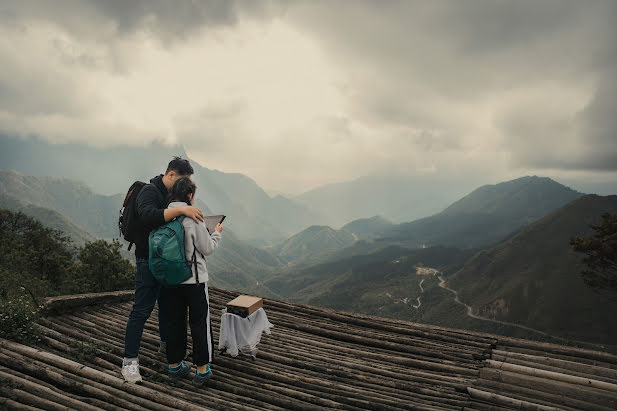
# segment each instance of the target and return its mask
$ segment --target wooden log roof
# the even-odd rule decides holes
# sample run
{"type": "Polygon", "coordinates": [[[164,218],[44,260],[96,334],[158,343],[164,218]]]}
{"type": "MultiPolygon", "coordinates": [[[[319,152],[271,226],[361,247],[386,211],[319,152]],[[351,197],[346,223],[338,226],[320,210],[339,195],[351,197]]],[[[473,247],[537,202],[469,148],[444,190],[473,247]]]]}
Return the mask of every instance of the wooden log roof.
{"type": "MultiPolygon", "coordinates": [[[[165,374],[165,358],[158,353],[157,310],[146,323],[140,355],[140,368],[145,383],[138,385],[125,384],[120,373],[124,340],[124,330],[131,307],[132,291],[55,298],[47,301],[47,314],[38,322],[39,337],[25,345],[0,339],[0,406],[11,409],[173,409],[306,410],[330,408],[356,410],[489,410],[512,409],[550,410],[617,410],[617,356],[608,352],[557,345],[350,313],[266,299],[263,307],[274,326],[271,335],[262,337],[256,362],[245,356],[234,358],[216,353],[212,367],[216,377],[203,388],[194,388],[188,378],[171,387],[165,374]]],[[[211,312],[216,346],[221,311],[238,293],[210,288],[211,312]]]]}

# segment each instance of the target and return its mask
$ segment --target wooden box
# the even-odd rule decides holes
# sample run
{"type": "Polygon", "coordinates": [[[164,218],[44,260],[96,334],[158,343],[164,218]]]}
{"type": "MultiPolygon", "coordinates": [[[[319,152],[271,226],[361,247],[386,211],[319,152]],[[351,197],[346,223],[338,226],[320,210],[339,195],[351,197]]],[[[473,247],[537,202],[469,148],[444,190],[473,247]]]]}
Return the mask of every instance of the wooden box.
{"type": "Polygon", "coordinates": [[[259,309],[263,307],[263,300],[261,297],[257,297],[245,295],[241,295],[227,303],[227,312],[238,315],[242,317],[246,317],[250,315],[259,309]]]}

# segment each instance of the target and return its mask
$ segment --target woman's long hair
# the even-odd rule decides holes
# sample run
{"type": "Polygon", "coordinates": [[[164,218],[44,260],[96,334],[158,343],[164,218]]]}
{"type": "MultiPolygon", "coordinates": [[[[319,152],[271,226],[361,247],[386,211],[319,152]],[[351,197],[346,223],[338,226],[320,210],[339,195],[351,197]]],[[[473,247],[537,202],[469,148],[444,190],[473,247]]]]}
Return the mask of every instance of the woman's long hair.
{"type": "Polygon", "coordinates": [[[195,197],[196,187],[195,183],[191,181],[189,177],[178,178],[174,184],[170,194],[168,204],[172,202],[177,201],[184,202],[190,205],[190,200],[189,195],[191,194],[195,197]]]}

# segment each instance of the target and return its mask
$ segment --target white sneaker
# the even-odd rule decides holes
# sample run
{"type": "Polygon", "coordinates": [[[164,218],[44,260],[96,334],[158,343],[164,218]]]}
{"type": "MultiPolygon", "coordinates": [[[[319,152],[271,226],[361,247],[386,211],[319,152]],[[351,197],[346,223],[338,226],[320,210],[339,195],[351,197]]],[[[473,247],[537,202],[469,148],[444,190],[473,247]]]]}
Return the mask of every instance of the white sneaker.
{"type": "Polygon", "coordinates": [[[142,378],[140,374],[138,360],[134,359],[128,361],[124,360],[121,372],[125,380],[129,383],[135,383],[142,382],[142,378]]]}

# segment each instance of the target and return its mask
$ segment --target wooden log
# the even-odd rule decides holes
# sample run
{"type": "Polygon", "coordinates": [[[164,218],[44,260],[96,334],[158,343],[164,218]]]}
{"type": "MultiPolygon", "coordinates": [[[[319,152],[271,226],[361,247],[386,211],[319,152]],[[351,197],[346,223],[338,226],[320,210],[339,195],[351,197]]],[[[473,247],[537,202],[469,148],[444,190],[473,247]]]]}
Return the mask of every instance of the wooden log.
{"type": "MultiPolygon", "coordinates": [[[[423,383],[429,385],[437,385],[435,379],[432,379],[433,376],[416,376],[417,369],[405,369],[406,373],[392,371],[386,367],[392,363],[385,364],[383,369],[377,367],[378,363],[371,363],[371,367],[363,364],[367,361],[362,360],[363,363],[353,364],[353,369],[363,374],[374,375],[378,375],[395,380],[407,381],[417,383],[423,383]]],[[[293,349],[284,354],[289,359],[296,361],[301,364],[302,359],[306,363],[316,364],[319,360],[324,360],[324,356],[314,355],[309,352],[303,352],[296,354],[293,349]]],[[[454,382],[441,380],[437,380],[440,386],[447,387],[460,391],[466,390],[466,385],[463,381],[454,382]]],[[[350,366],[350,361],[343,358],[339,360],[331,357],[327,357],[327,362],[331,364],[336,364],[340,366],[350,366]]],[[[282,355],[283,353],[278,354],[269,350],[266,354],[282,355]]]]}
{"type": "MultiPolygon", "coordinates": [[[[221,375],[225,380],[220,382],[225,384],[225,381],[233,382],[238,386],[242,386],[248,390],[253,390],[256,388],[261,389],[268,389],[267,386],[271,385],[259,378],[253,378],[245,373],[239,372],[235,370],[227,368],[217,368],[217,380],[221,375]]],[[[337,403],[339,408],[346,408],[355,410],[364,409],[348,404],[350,403],[345,404],[340,400],[343,396],[339,396],[331,395],[331,390],[327,389],[330,387],[323,387],[323,390],[317,392],[316,387],[309,384],[308,386],[313,389],[302,389],[300,384],[293,385],[296,390],[304,392],[305,394],[318,395],[327,400],[337,403]]],[[[355,400],[359,400],[362,398],[355,398],[355,400]]],[[[295,377],[301,380],[298,376],[295,377]]]]}
{"type": "Polygon", "coordinates": [[[513,358],[519,359],[538,364],[539,363],[567,370],[580,371],[589,374],[601,376],[615,380],[617,380],[617,370],[607,368],[600,366],[592,365],[575,361],[564,360],[547,356],[539,356],[522,353],[497,350],[492,350],[491,359],[499,361],[504,361],[513,358]]]}
{"type": "MultiPolygon", "coordinates": [[[[293,385],[298,389],[298,387],[306,387],[312,391],[319,390],[322,392],[327,391],[331,388],[336,388],[331,392],[337,396],[336,401],[346,404],[350,404],[349,400],[365,400],[369,402],[384,403],[399,399],[404,402],[430,402],[432,397],[422,394],[413,393],[407,390],[393,389],[388,388],[385,384],[376,385],[359,381],[352,376],[345,378],[340,378],[335,381],[332,380],[332,376],[322,371],[321,373],[315,372],[309,379],[289,374],[293,385]],[[330,380],[322,380],[327,377],[330,380]],[[304,384],[304,382],[309,382],[309,384],[304,384]]],[[[276,371],[279,376],[287,376],[286,372],[277,367],[276,371]]],[[[439,401],[443,403],[452,401],[450,399],[444,398],[439,398],[439,401]]],[[[272,367],[265,367],[259,368],[263,370],[272,371],[272,367]]],[[[238,372],[243,369],[243,365],[238,366],[238,372]]],[[[227,371],[234,372],[228,366],[227,371]]],[[[257,379],[262,379],[260,375],[257,379]]],[[[397,405],[394,402],[392,406],[397,405]]]]}
{"type": "MultiPolygon", "coordinates": [[[[393,355],[386,353],[381,353],[359,348],[361,347],[354,348],[344,345],[334,347],[332,344],[325,343],[315,340],[309,339],[293,334],[285,334],[282,340],[287,341],[292,344],[303,344],[308,347],[317,347],[338,352],[347,356],[351,355],[368,360],[397,364],[404,367],[412,367],[416,364],[414,360],[408,361],[410,357],[405,357],[393,355]]],[[[424,371],[420,370],[416,367],[414,372],[419,373],[425,373],[430,378],[439,378],[457,382],[463,382],[467,381],[472,377],[454,374],[449,371],[445,372],[440,372],[433,370],[428,373],[424,371]]]]}
{"type": "MultiPolygon", "coordinates": [[[[359,317],[339,314],[335,312],[322,312],[317,314],[325,318],[337,321],[338,323],[351,324],[371,329],[387,331],[397,334],[419,337],[425,340],[432,340],[451,343],[458,345],[472,346],[483,349],[490,349],[495,339],[484,339],[479,341],[474,338],[466,338],[463,336],[454,336],[433,331],[432,332],[416,327],[407,327],[385,323],[382,318],[369,320],[359,317]]],[[[289,309],[289,305],[282,304],[268,300],[266,301],[279,308],[277,314],[286,311],[294,315],[303,311],[289,309]]],[[[306,312],[307,316],[315,316],[315,312],[306,312]]]]}
{"type": "MultiPolygon", "coordinates": [[[[459,329],[444,327],[389,318],[376,316],[360,313],[351,313],[342,311],[338,311],[326,308],[268,299],[264,299],[265,306],[286,307],[290,310],[301,312],[307,312],[317,316],[322,316],[340,319],[359,319],[378,323],[404,327],[412,329],[424,330],[433,333],[441,333],[461,339],[466,339],[480,341],[491,344],[496,342],[496,336],[491,334],[459,329]]],[[[217,295],[218,290],[213,287],[208,289],[212,291],[212,295],[217,295]]],[[[229,296],[234,295],[230,292],[229,296]]]]}
{"type": "Polygon", "coordinates": [[[550,343],[532,341],[507,337],[503,337],[499,339],[499,344],[508,346],[526,348],[540,351],[550,353],[566,355],[574,357],[578,357],[601,361],[616,365],[617,365],[617,355],[602,351],[573,347],[569,347],[561,345],[550,343]]]}
{"type": "Polygon", "coordinates": [[[617,384],[608,383],[594,379],[584,378],[556,372],[543,370],[536,368],[528,367],[509,363],[490,360],[486,360],[486,362],[489,367],[538,377],[565,382],[582,386],[595,388],[612,392],[617,394],[617,384]]]}
{"type": "Polygon", "coordinates": [[[0,394],[5,395],[11,395],[13,398],[21,403],[31,406],[35,409],[42,409],[54,411],[63,411],[70,410],[70,408],[55,403],[46,398],[37,396],[30,393],[21,389],[17,388],[10,390],[10,394],[4,394],[5,389],[0,388],[0,394]]]}
{"type": "Polygon", "coordinates": [[[485,379],[479,379],[473,384],[473,388],[486,389],[509,395],[508,393],[516,393],[524,395],[528,398],[536,398],[550,402],[561,408],[569,410],[580,410],[584,409],[588,411],[611,411],[611,408],[606,407],[588,402],[579,400],[567,394],[558,392],[547,392],[512,384],[485,379]]]}
{"type": "MultiPolygon", "coordinates": [[[[475,409],[485,411],[511,411],[512,409],[511,407],[507,407],[507,408],[496,405],[494,402],[487,402],[477,399],[473,399],[471,402],[472,409],[475,409]]],[[[464,409],[467,410],[467,408],[464,409]]]]}
{"type": "MultiPolygon", "coordinates": [[[[396,351],[411,353],[420,353],[432,359],[432,353],[425,350],[419,350],[412,347],[399,344],[377,341],[359,336],[351,335],[335,331],[327,330],[323,330],[319,328],[306,326],[290,322],[285,324],[287,327],[336,340],[343,341],[376,348],[383,348],[396,351]]],[[[443,360],[441,363],[430,361],[425,361],[417,360],[416,364],[422,364],[426,367],[434,367],[431,369],[438,369],[450,371],[468,375],[477,375],[477,370],[475,369],[445,364],[443,360]]]]}
{"type": "Polygon", "coordinates": [[[475,388],[469,387],[468,390],[471,397],[480,399],[485,401],[497,403],[497,404],[518,409],[545,411],[559,411],[559,408],[544,406],[539,404],[535,404],[527,401],[517,400],[517,399],[494,393],[481,390],[475,388]]]}
{"type": "Polygon", "coordinates": [[[44,298],[43,303],[43,313],[46,315],[57,315],[71,311],[77,308],[81,308],[88,306],[103,304],[109,304],[128,301],[132,299],[135,291],[116,291],[112,292],[83,294],[82,294],[44,298]]]}
{"type": "Polygon", "coordinates": [[[14,370],[19,370],[40,380],[52,382],[56,385],[63,388],[68,391],[81,393],[86,396],[100,400],[108,404],[115,404],[125,409],[140,409],[145,408],[165,410],[169,408],[162,406],[157,407],[150,402],[137,396],[133,396],[122,391],[85,379],[81,377],[56,368],[52,370],[48,364],[39,362],[28,357],[23,357],[20,353],[10,352],[10,356],[0,353],[0,363],[14,370]]]}
{"type": "Polygon", "coordinates": [[[11,399],[5,398],[0,397],[0,405],[5,406],[1,408],[4,409],[4,407],[9,410],[32,411],[40,411],[40,408],[33,407],[19,402],[11,399]]]}
{"type": "MultiPolygon", "coordinates": [[[[44,398],[49,402],[58,405],[59,408],[63,409],[66,407],[83,410],[96,411],[97,408],[78,400],[74,399],[50,389],[50,388],[40,385],[19,376],[10,373],[0,369],[0,377],[4,379],[20,385],[23,390],[36,398],[44,398]]],[[[31,405],[39,406],[36,403],[31,403],[31,405]]]]}
{"type": "MultiPolygon", "coordinates": [[[[266,393],[268,392],[264,393],[262,399],[264,399],[268,398],[269,395],[271,395],[271,393],[266,393]]],[[[143,361],[142,363],[142,367],[141,365],[142,372],[146,371],[147,369],[147,368],[143,366],[143,361]]],[[[285,404],[288,405],[289,407],[289,404],[285,404]]]]}
{"type": "MultiPolygon", "coordinates": [[[[448,396],[440,392],[433,390],[425,389],[402,382],[390,382],[378,379],[358,375],[341,370],[336,367],[328,366],[330,367],[318,369],[324,374],[328,376],[329,379],[337,381],[354,383],[358,386],[369,388],[379,385],[379,390],[386,390],[390,388],[398,390],[403,390],[431,396],[439,395],[444,402],[452,401],[446,397],[448,396]]],[[[259,378],[263,378],[268,380],[283,381],[288,384],[294,384],[294,381],[287,381],[281,376],[276,373],[264,370],[258,370],[253,368],[251,372],[259,378]]],[[[225,360],[219,357],[217,363],[223,364],[228,368],[234,368],[240,371],[245,370],[245,366],[232,360],[225,360]]],[[[311,364],[305,362],[298,364],[301,367],[311,368],[311,364]]],[[[285,361],[281,359],[275,360],[283,362],[285,361]]]]}
{"type": "Polygon", "coordinates": [[[616,383],[616,380],[591,373],[586,373],[579,370],[566,369],[549,365],[539,362],[498,355],[495,354],[491,356],[493,361],[510,363],[516,365],[540,369],[542,370],[555,372],[563,374],[592,379],[609,383],[616,383]]]}
{"type": "Polygon", "coordinates": [[[568,395],[579,400],[608,407],[617,409],[617,399],[612,393],[588,387],[536,377],[530,375],[520,374],[492,368],[485,368],[480,371],[480,379],[496,381],[520,386],[546,392],[568,395]]]}
{"type": "Polygon", "coordinates": [[[550,355],[550,357],[562,360],[585,364],[605,368],[612,370],[617,370],[617,365],[612,364],[597,360],[587,358],[577,357],[562,354],[548,353],[541,351],[526,348],[518,347],[513,347],[498,345],[496,348],[502,351],[526,354],[530,355],[539,356],[545,356],[550,355]]]}
{"type": "MultiPolygon", "coordinates": [[[[306,330],[315,329],[320,329],[324,331],[331,331],[336,334],[356,335],[360,336],[368,341],[377,342],[383,345],[388,344],[391,349],[425,355],[429,355],[434,358],[439,358],[461,363],[465,362],[472,363],[477,362],[471,352],[465,352],[462,350],[447,350],[448,347],[443,345],[427,344],[420,342],[420,344],[415,344],[413,339],[403,339],[401,335],[388,335],[374,332],[369,329],[344,326],[341,324],[331,324],[312,321],[298,321],[298,319],[292,316],[281,316],[276,319],[278,324],[287,326],[301,324],[306,330]]],[[[478,355],[484,351],[477,351],[478,355]]]]}
{"type": "Polygon", "coordinates": [[[92,380],[115,388],[119,388],[132,394],[143,397],[167,406],[174,408],[190,410],[196,408],[187,402],[178,400],[165,394],[133,384],[127,384],[122,379],[114,377],[92,368],[83,365],[71,360],[43,351],[6,340],[0,338],[0,347],[14,351],[31,357],[92,380]]]}

